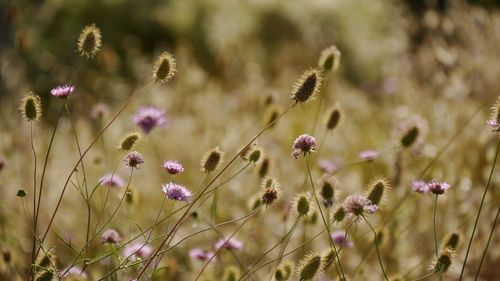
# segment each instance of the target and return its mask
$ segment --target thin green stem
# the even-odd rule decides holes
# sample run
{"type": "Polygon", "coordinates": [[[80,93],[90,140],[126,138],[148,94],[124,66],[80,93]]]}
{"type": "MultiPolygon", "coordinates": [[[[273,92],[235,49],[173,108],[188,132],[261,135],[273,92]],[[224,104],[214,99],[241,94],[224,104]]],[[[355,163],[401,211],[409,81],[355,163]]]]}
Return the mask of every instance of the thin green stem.
{"type": "Polygon", "coordinates": [[[493,223],[492,228],[489,235],[487,243],[483,252],[481,258],[474,280],[476,281],[478,279],[483,262],[487,252],[489,246],[497,224],[500,212],[500,206],[497,210],[497,212],[493,223]]]}
{"type": "Polygon", "coordinates": [[[369,222],[363,214],[362,216],[363,218],[371,229],[374,236],[374,240],[376,248],[378,259],[379,263],[385,279],[387,281],[389,280],[384,268],[381,257],[379,247],[378,235],[373,227],[369,222]]]}
{"type": "Polygon", "coordinates": [[[434,233],[435,251],[435,256],[438,257],[438,240],[437,235],[436,218],[437,209],[438,193],[437,195],[436,193],[434,202],[433,219],[433,229],[434,233]]]}
{"type": "Polygon", "coordinates": [[[36,244],[37,228],[36,207],[37,184],[37,156],[33,140],[33,122],[31,122],[30,125],[30,140],[31,148],[33,153],[34,161],[33,182],[33,221],[34,219],[33,228],[32,250],[32,255],[31,260],[32,266],[35,262],[35,256],[36,244]]]}

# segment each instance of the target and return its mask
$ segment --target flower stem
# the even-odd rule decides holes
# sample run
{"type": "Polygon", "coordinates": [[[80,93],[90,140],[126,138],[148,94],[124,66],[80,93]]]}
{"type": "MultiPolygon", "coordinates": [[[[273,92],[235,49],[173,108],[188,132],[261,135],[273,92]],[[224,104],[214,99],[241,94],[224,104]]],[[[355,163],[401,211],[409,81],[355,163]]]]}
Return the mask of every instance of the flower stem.
{"type": "Polygon", "coordinates": [[[436,193],[435,198],[434,204],[433,219],[433,229],[434,233],[435,251],[435,256],[438,257],[438,241],[437,237],[436,222],[436,216],[437,206],[438,196],[436,193]]]}
{"type": "Polygon", "coordinates": [[[387,281],[389,280],[384,268],[380,254],[379,245],[378,236],[375,230],[371,224],[369,222],[363,214],[362,216],[363,218],[366,222],[372,231],[372,232],[374,235],[375,244],[378,258],[380,266],[384,276],[385,280],[387,281]]]}
{"type": "Polygon", "coordinates": [[[481,260],[476,273],[475,278],[474,280],[476,281],[478,279],[481,268],[486,254],[490,243],[493,235],[494,234],[500,212],[500,207],[499,207],[496,214],[489,236],[487,243],[484,250],[482,254],[481,260]]]}

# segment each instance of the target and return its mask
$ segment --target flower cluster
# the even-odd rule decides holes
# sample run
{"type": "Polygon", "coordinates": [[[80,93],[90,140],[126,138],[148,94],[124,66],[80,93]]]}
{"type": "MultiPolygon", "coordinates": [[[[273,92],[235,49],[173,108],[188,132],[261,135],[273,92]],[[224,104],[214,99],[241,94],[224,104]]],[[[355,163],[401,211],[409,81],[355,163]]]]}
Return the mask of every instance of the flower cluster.
{"type": "Polygon", "coordinates": [[[171,183],[164,184],[162,185],[162,189],[168,199],[172,200],[188,202],[192,195],[192,192],[182,185],[170,182],[171,183]]]}
{"type": "Polygon", "coordinates": [[[432,180],[426,183],[426,182],[420,180],[416,180],[412,182],[412,186],[413,190],[419,193],[425,193],[430,192],[437,195],[441,195],[445,193],[450,187],[449,183],[444,182],[440,182],[436,180],[432,180]]]}
{"type": "Polygon", "coordinates": [[[292,154],[295,159],[299,159],[298,158],[301,152],[305,155],[307,153],[311,152],[315,152],[316,146],[316,142],[315,138],[307,134],[303,134],[296,138],[294,142],[293,147],[294,150],[292,154]]]}
{"type": "Polygon", "coordinates": [[[148,107],[141,107],[132,117],[132,121],[142,130],[144,134],[148,134],[152,130],[157,127],[162,126],[167,124],[167,121],[164,110],[158,108],[153,106],[148,107]]]}

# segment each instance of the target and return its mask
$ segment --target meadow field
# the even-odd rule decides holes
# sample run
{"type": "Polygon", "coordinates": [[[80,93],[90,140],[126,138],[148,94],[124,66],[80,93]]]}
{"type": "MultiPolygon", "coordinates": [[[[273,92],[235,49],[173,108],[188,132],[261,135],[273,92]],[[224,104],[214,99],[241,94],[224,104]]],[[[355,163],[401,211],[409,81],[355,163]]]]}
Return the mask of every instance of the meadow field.
{"type": "Polygon", "coordinates": [[[84,280],[222,280],[318,280],[323,281],[500,280],[500,175],[498,169],[500,142],[500,6],[497,1],[471,1],[255,0],[186,0],[152,1],[134,0],[6,1],[0,3],[0,279],[17,281],[84,280]]]}

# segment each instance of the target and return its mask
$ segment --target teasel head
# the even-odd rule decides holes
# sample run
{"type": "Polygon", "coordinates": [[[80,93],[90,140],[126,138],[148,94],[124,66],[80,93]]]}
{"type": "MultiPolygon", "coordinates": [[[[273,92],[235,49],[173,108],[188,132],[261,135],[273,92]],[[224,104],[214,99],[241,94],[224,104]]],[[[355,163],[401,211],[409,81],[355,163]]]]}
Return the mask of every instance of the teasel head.
{"type": "Polygon", "coordinates": [[[322,70],[326,72],[331,71],[333,72],[337,70],[340,64],[341,57],[341,53],[337,47],[333,45],[329,47],[324,49],[321,53],[318,63],[318,65],[322,70]]]}
{"type": "Polygon", "coordinates": [[[242,151],[240,154],[241,158],[246,161],[249,161],[255,164],[257,163],[263,158],[264,154],[263,150],[255,144],[251,144],[253,145],[246,146],[242,151]]]}
{"type": "Polygon", "coordinates": [[[23,117],[26,122],[34,122],[38,121],[42,113],[41,102],[40,97],[32,92],[29,92],[28,94],[24,96],[19,107],[19,109],[23,117]]]}
{"type": "Polygon", "coordinates": [[[168,81],[172,78],[174,77],[176,70],[176,62],[172,55],[171,54],[167,52],[163,52],[163,53],[159,55],[156,59],[154,64],[153,75],[155,82],[159,82],[163,83],[168,81]]]}
{"type": "Polygon", "coordinates": [[[319,182],[319,193],[323,201],[324,206],[328,208],[332,207],[335,201],[335,190],[337,186],[338,183],[335,177],[330,175],[324,174],[319,182]]]}
{"type": "Polygon", "coordinates": [[[434,258],[434,259],[431,266],[431,270],[436,273],[440,274],[444,274],[448,272],[453,263],[455,255],[453,251],[449,249],[444,249],[442,250],[441,250],[438,256],[434,258]]]}
{"type": "Polygon", "coordinates": [[[292,90],[292,94],[291,98],[298,103],[305,103],[313,100],[315,96],[319,93],[323,79],[322,72],[318,69],[309,69],[304,72],[301,76],[295,83],[292,90]]]}
{"type": "Polygon", "coordinates": [[[419,151],[423,145],[427,135],[428,131],[428,126],[425,120],[418,116],[414,116],[414,117],[407,119],[397,126],[400,133],[400,143],[403,148],[408,148],[413,147],[415,152],[419,152],[419,151]]]}
{"type": "Polygon", "coordinates": [[[217,170],[220,166],[224,160],[224,152],[223,152],[218,148],[220,147],[215,147],[206,153],[201,162],[201,167],[203,172],[208,174],[213,172],[217,170]]]}
{"type": "Polygon", "coordinates": [[[304,280],[313,280],[317,274],[321,272],[323,267],[323,260],[321,256],[317,254],[313,253],[311,253],[304,257],[300,262],[297,268],[297,275],[301,281],[304,280]]]}
{"type": "Polygon", "coordinates": [[[347,213],[343,206],[339,206],[333,214],[333,222],[337,222],[338,223],[342,222],[345,218],[347,213]]]}
{"type": "Polygon", "coordinates": [[[312,215],[313,211],[313,207],[310,200],[308,195],[305,193],[299,193],[295,198],[292,205],[294,210],[299,217],[306,217],[306,218],[312,215]]]}
{"type": "Polygon", "coordinates": [[[337,104],[333,106],[326,112],[324,121],[325,127],[328,131],[332,131],[333,130],[338,126],[342,119],[341,119],[343,115],[340,107],[339,104],[337,104]]]}
{"type": "Polygon", "coordinates": [[[366,187],[367,193],[367,197],[371,202],[371,203],[376,205],[380,205],[385,202],[391,189],[389,182],[383,177],[381,177],[374,180],[366,187]]]}
{"type": "Polygon", "coordinates": [[[261,203],[267,206],[272,204],[273,203],[277,200],[278,200],[280,194],[279,183],[275,180],[271,178],[265,178],[262,182],[261,203]]]}
{"type": "Polygon", "coordinates": [[[258,166],[257,167],[257,171],[259,178],[263,178],[269,175],[271,163],[269,157],[264,156],[262,159],[262,160],[258,166]]]}
{"type": "Polygon", "coordinates": [[[452,232],[447,235],[444,241],[442,248],[445,249],[449,249],[455,252],[460,242],[460,238],[461,238],[460,234],[456,232],[452,232]]]}
{"type": "Polygon", "coordinates": [[[141,139],[141,134],[134,132],[132,133],[130,133],[123,137],[118,146],[119,150],[125,151],[129,151],[133,149],[141,139]]]}
{"type": "Polygon", "coordinates": [[[97,25],[94,24],[84,27],[80,34],[77,45],[79,54],[86,57],[90,58],[94,57],[101,48],[102,46],[102,39],[100,30],[95,26],[97,25]]]}
{"type": "Polygon", "coordinates": [[[269,124],[269,128],[273,128],[277,123],[277,120],[275,123],[275,121],[279,116],[281,113],[281,108],[278,106],[273,104],[268,107],[267,107],[263,116],[263,124],[264,126],[268,126],[269,124]]]}
{"type": "Polygon", "coordinates": [[[284,261],[278,266],[274,274],[275,280],[278,281],[284,281],[289,279],[292,275],[293,268],[294,266],[293,262],[289,261],[284,261]]]}
{"type": "Polygon", "coordinates": [[[238,268],[234,266],[230,266],[225,269],[223,277],[223,281],[238,281],[240,277],[240,273],[241,274],[238,268]]]}

